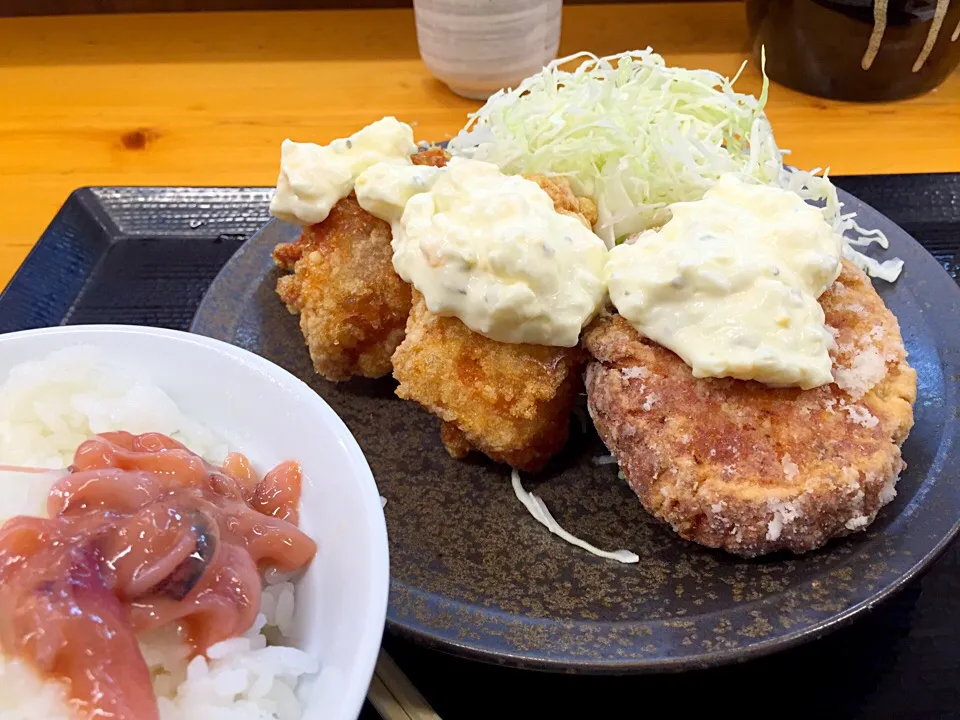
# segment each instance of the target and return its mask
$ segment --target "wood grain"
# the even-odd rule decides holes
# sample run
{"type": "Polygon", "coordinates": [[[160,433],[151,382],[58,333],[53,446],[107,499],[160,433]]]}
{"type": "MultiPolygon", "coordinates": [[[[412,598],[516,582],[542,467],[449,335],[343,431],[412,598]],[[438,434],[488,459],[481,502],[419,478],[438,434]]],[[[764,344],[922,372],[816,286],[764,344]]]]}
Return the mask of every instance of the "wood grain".
{"type": "MultiPolygon", "coordinates": [[[[3,0],[0,4],[0,17],[111,13],[264,10],[389,8],[412,7],[412,0],[3,0]]],[[[565,0],[569,4],[601,4],[605,0],[565,0]]],[[[614,0],[618,2],[648,2],[651,0],[614,0]]],[[[678,3],[689,0],[672,0],[678,3]]]]}
{"type": "MultiPolygon", "coordinates": [[[[456,97],[428,74],[418,57],[412,11],[398,10],[120,15],[0,19],[0,285],[4,285],[66,197],[76,187],[100,184],[271,185],[276,180],[280,142],[286,137],[325,142],[389,113],[414,124],[419,139],[447,139],[479,104],[456,97]]],[[[955,74],[938,91],[910,101],[880,106],[823,101],[774,86],[767,109],[781,146],[794,149],[790,161],[802,167],[831,165],[835,174],[960,171],[960,74],[955,74]]],[[[565,7],[562,53],[583,49],[604,53],[650,44],[672,63],[734,73],[748,54],[743,6],[734,2],[565,7]]],[[[759,72],[751,64],[742,76],[742,90],[759,90],[759,72]]]]}
{"type": "Polygon", "coordinates": [[[412,7],[412,0],[3,0],[0,4],[0,17],[108,13],[178,12],[261,10],[388,8],[412,7]]]}

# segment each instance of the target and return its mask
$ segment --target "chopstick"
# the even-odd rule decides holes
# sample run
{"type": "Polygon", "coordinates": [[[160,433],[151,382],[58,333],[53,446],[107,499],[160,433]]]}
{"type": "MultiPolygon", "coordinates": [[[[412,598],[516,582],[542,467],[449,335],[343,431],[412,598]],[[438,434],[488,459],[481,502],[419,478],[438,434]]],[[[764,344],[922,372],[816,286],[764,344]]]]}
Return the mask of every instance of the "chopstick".
{"type": "Polygon", "coordinates": [[[443,720],[435,712],[385,650],[381,649],[367,696],[373,706],[384,720],[443,720]]]}

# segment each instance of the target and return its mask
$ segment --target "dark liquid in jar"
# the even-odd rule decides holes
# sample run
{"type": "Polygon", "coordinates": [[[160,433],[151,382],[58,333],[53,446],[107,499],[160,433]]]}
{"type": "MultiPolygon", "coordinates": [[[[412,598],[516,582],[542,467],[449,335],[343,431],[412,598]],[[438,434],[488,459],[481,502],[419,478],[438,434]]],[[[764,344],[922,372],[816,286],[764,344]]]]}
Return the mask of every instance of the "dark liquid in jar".
{"type": "Polygon", "coordinates": [[[289,573],[303,569],[314,557],[317,545],[297,527],[301,474],[296,462],[283,462],[259,481],[245,457],[231,454],[222,468],[213,467],[179,443],[164,435],[117,432],[97,436],[79,447],[69,473],[55,484],[48,497],[48,518],[16,517],[0,527],[0,650],[29,662],[43,675],[67,682],[72,702],[81,717],[108,717],[118,720],[157,720],[158,712],[148,669],[137,643],[137,635],[175,623],[196,653],[248,630],[259,611],[263,571],[271,567],[289,573]]]}
{"type": "Polygon", "coordinates": [[[747,14],[755,61],[759,63],[761,46],[765,46],[767,72],[771,79],[800,91],[827,98],[862,101],[884,101],[905,98],[926,92],[940,84],[960,62],[960,39],[952,39],[960,27],[960,0],[895,0],[747,0],[747,14]],[[932,42],[925,52],[928,39],[932,42]]]}

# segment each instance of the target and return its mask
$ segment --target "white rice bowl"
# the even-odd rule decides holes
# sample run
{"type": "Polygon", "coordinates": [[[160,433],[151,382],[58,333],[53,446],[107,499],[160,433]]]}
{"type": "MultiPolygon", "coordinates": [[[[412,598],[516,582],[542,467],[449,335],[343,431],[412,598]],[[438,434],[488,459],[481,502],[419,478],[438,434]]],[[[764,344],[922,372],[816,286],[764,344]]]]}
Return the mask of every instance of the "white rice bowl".
{"type": "MultiPolygon", "coordinates": [[[[385,527],[377,489],[353,438],[332,411],[307,386],[268,362],[222,343],[181,333],[149,329],[104,327],[62,328],[0,336],[0,465],[66,468],[79,444],[93,434],[114,430],[167,433],[216,464],[231,450],[245,453],[260,474],[284,459],[298,459],[304,472],[300,526],[319,543],[318,554],[302,579],[269,578],[255,624],[242,636],[219,643],[193,660],[171,630],[139,638],[151,674],[162,720],[297,720],[308,717],[355,718],[359,713],[376,658],[385,614],[388,576],[385,527]],[[339,509],[330,507],[332,494],[350,495],[343,487],[354,490],[339,509]]],[[[40,677],[26,663],[0,655],[0,720],[74,720],[63,684],[40,677]]],[[[0,471],[0,523],[17,514],[45,515],[47,492],[62,470],[40,475],[0,471]]]]}

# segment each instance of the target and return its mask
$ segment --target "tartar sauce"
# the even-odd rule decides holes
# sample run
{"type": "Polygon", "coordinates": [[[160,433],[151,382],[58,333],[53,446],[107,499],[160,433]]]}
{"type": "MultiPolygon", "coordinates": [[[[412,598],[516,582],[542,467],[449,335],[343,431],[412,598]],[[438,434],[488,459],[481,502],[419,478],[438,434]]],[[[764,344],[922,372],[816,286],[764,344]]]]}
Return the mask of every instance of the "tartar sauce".
{"type": "Polygon", "coordinates": [[[297,225],[309,225],[321,222],[327,217],[332,207],[352,191],[357,176],[372,165],[383,162],[410,166],[410,156],[417,151],[411,127],[393,117],[385,117],[360,130],[348,138],[337,139],[326,146],[284,140],[281,149],[281,166],[275,194],[269,207],[272,215],[297,225]]]}
{"type": "Polygon", "coordinates": [[[676,353],[690,366],[695,377],[730,377],[778,386],[816,387],[832,382],[831,361],[828,352],[833,342],[817,299],[834,281],[840,272],[841,240],[816,208],[804,202],[797,194],[777,188],[748,184],[733,175],[726,175],[698,201],[672,204],[672,218],[658,231],[648,231],[610,251],[606,269],[610,298],[622,316],[642,334],[676,353]]]}
{"type": "Polygon", "coordinates": [[[393,225],[399,223],[407,203],[413,195],[430,190],[438,177],[445,169],[427,165],[402,165],[390,163],[377,163],[361,173],[356,179],[355,188],[358,204],[369,213],[393,225]]]}
{"type": "Polygon", "coordinates": [[[428,309],[436,315],[457,317],[469,328],[496,341],[571,347],[577,344],[582,327],[591,320],[606,296],[603,275],[607,252],[604,243],[578,218],[558,213],[546,192],[532,180],[504,174],[496,165],[454,156],[445,168],[372,166],[357,181],[357,201],[370,213],[393,223],[393,265],[398,274],[423,294],[428,309]]]}

